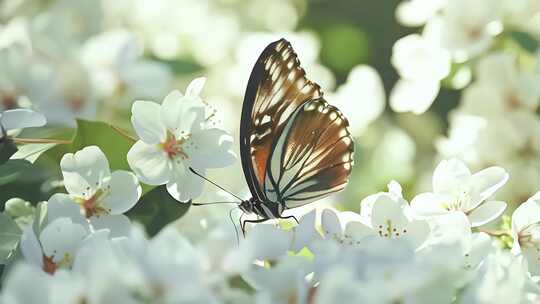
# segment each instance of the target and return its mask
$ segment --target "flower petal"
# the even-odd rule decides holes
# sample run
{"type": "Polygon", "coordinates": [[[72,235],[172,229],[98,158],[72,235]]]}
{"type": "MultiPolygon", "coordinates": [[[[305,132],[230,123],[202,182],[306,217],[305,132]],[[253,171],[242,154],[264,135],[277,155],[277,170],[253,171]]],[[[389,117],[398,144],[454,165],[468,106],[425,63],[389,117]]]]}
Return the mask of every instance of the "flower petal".
{"type": "Polygon", "coordinates": [[[137,178],[132,172],[121,170],[111,173],[110,192],[104,199],[103,204],[110,214],[121,214],[131,209],[136,204],[140,197],[142,190],[137,178]]]}
{"type": "Polygon", "coordinates": [[[166,129],[161,120],[160,116],[161,108],[159,104],[149,101],[135,101],[132,106],[132,111],[131,122],[136,132],[140,139],[149,144],[155,144],[166,141],[166,129]]]}
{"type": "Polygon", "coordinates": [[[343,228],[338,217],[337,213],[331,209],[324,209],[322,213],[321,220],[322,229],[325,236],[325,238],[332,237],[337,238],[341,238],[343,232],[343,228]]]}
{"type": "MultiPolygon", "coordinates": [[[[482,202],[491,196],[501,187],[508,181],[509,176],[507,172],[502,167],[490,167],[480,171],[472,175],[471,181],[471,185],[474,189],[474,193],[480,195],[477,199],[478,203],[482,202]]],[[[470,207],[474,208],[477,206],[472,206],[470,207]]]]}
{"type": "Polygon", "coordinates": [[[306,247],[313,242],[321,239],[321,237],[315,226],[316,215],[316,211],[315,209],[301,217],[299,225],[293,228],[293,239],[291,245],[291,250],[297,252],[306,247]]]}
{"type": "Polygon", "coordinates": [[[116,215],[107,215],[95,217],[90,218],[91,224],[95,231],[99,230],[106,229],[110,231],[110,237],[114,238],[117,237],[124,237],[129,236],[131,229],[131,224],[127,216],[120,214],[116,215]]]}
{"type": "Polygon", "coordinates": [[[516,235],[525,228],[533,224],[540,222],[540,201],[528,200],[520,205],[514,212],[512,215],[512,232],[516,235]]]}
{"type": "Polygon", "coordinates": [[[57,219],[62,217],[71,219],[75,223],[79,224],[89,231],[88,223],[86,219],[81,212],[81,207],[75,202],[72,199],[69,195],[61,193],[55,193],[49,200],[47,204],[47,220],[49,223],[57,219]]]}
{"type": "Polygon", "coordinates": [[[74,257],[77,250],[88,233],[81,225],[73,223],[71,219],[65,218],[58,218],[47,225],[41,233],[39,238],[45,255],[49,257],[53,256],[54,262],[59,262],[67,256],[74,257]]]}
{"type": "Polygon", "coordinates": [[[214,128],[214,129],[203,130],[196,133],[192,134],[193,145],[186,146],[185,151],[190,157],[190,161],[194,167],[205,168],[221,168],[231,165],[236,160],[236,156],[232,149],[233,143],[233,138],[226,132],[222,130],[214,128]]]}
{"type": "Polygon", "coordinates": [[[142,182],[151,185],[159,185],[167,183],[170,179],[172,175],[172,166],[164,151],[160,149],[157,145],[150,145],[140,140],[132,146],[127,155],[127,160],[130,167],[142,182]]]}
{"type": "Polygon", "coordinates": [[[344,235],[348,237],[353,241],[358,242],[365,238],[369,236],[375,235],[375,231],[364,223],[357,221],[351,221],[347,223],[345,228],[344,235]]]}
{"type": "Polygon", "coordinates": [[[198,98],[194,98],[190,96],[184,96],[178,91],[174,91],[165,97],[165,98],[161,107],[161,118],[166,127],[178,137],[185,136],[189,134],[197,132],[201,129],[201,125],[204,120],[205,110],[204,105],[198,98]]]}
{"type": "Polygon", "coordinates": [[[200,78],[193,79],[189,85],[188,86],[185,93],[186,96],[198,97],[201,93],[204,86],[206,82],[206,78],[204,77],[198,77],[200,78]]]}
{"type": "MultiPolygon", "coordinates": [[[[179,164],[174,166],[174,176],[167,185],[167,189],[170,195],[180,202],[186,202],[201,195],[203,191],[204,184],[204,180],[194,174],[187,169],[184,164],[179,164]]],[[[205,175],[205,171],[200,169],[196,169],[199,174],[205,175]]]]}
{"type": "Polygon", "coordinates": [[[429,225],[426,221],[420,220],[414,220],[408,224],[407,233],[403,236],[408,239],[415,248],[417,248],[423,245],[427,239],[429,235],[431,230],[429,225]]]}
{"type": "Polygon", "coordinates": [[[507,204],[501,201],[489,201],[482,204],[471,212],[468,216],[472,227],[476,227],[481,226],[488,223],[497,218],[503,213],[506,208],[507,204]]]}
{"type": "Polygon", "coordinates": [[[21,251],[25,259],[30,263],[40,268],[42,267],[43,263],[43,255],[40,243],[31,225],[29,225],[24,229],[24,233],[21,237],[20,245],[21,251]]]}
{"type": "Polygon", "coordinates": [[[425,79],[417,80],[400,79],[392,89],[389,100],[390,106],[395,112],[411,112],[415,114],[421,114],[428,110],[438,94],[440,87],[440,83],[436,80],[431,79],[427,80],[425,79]]]}
{"type": "Polygon", "coordinates": [[[64,184],[68,193],[72,195],[83,197],[88,194],[89,191],[95,191],[110,175],[109,163],[102,151],[96,146],[89,146],[78,151],[74,154],[70,153],[64,155],[61,160],[60,164],[64,180],[64,184]]]}
{"type": "Polygon", "coordinates": [[[522,253],[526,261],[527,267],[527,269],[533,276],[540,275],[540,251],[537,250],[536,247],[530,246],[532,247],[522,247],[522,253]]]}
{"type": "Polygon", "coordinates": [[[395,232],[402,233],[402,230],[407,226],[408,222],[401,206],[397,201],[393,200],[391,196],[387,194],[384,194],[379,196],[373,206],[371,221],[372,227],[381,235],[387,237],[392,236],[395,232]],[[392,231],[395,227],[396,231],[392,231]]]}
{"type": "Polygon", "coordinates": [[[42,126],[46,124],[46,119],[44,115],[40,113],[27,109],[15,109],[2,112],[0,116],[0,124],[7,130],[18,129],[23,128],[34,127],[38,127],[42,126]]]}
{"type": "Polygon", "coordinates": [[[245,248],[252,251],[253,257],[260,259],[273,259],[286,254],[290,244],[292,235],[291,235],[290,231],[286,231],[278,228],[270,224],[260,224],[254,226],[248,233],[245,242],[241,244],[241,248],[245,248]]]}
{"type": "Polygon", "coordinates": [[[413,198],[410,204],[411,207],[417,216],[428,217],[445,214],[449,211],[443,207],[444,205],[449,202],[448,197],[446,196],[428,192],[419,194],[413,198]]]}
{"type": "Polygon", "coordinates": [[[471,175],[471,172],[463,162],[459,160],[454,158],[455,159],[444,160],[439,163],[435,170],[433,174],[433,191],[436,193],[448,193],[460,188],[464,181],[464,180],[468,180],[471,175]]]}

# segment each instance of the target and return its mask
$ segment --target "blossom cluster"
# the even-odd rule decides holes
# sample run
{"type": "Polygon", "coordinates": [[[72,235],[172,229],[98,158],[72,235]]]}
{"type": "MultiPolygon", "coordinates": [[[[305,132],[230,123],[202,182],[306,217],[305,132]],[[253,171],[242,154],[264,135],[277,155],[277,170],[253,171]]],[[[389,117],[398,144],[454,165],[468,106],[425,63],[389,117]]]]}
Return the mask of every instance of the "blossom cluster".
{"type": "Polygon", "coordinates": [[[473,173],[461,161],[454,159],[442,161],[433,172],[433,191],[419,194],[409,202],[403,197],[400,184],[391,180],[387,192],[380,192],[362,199],[357,212],[327,208],[306,213],[295,227],[278,222],[251,226],[245,238],[236,241],[231,223],[221,214],[227,211],[219,207],[214,213],[196,213],[188,223],[192,229],[164,228],[150,240],[145,236],[144,229],[123,215],[135,204],[141,193],[137,176],[127,171],[110,172],[107,160],[98,147],[89,146],[74,154],[65,154],[61,163],[67,194],[58,193],[35,208],[19,200],[10,201],[1,225],[21,233],[11,254],[20,255],[8,270],[0,297],[1,303],[110,303],[119,301],[127,303],[335,303],[347,296],[349,302],[392,303],[404,301],[416,303],[520,303],[540,298],[540,288],[535,284],[540,271],[539,241],[536,237],[540,228],[540,193],[533,196],[514,211],[510,226],[506,231],[496,232],[486,227],[504,212],[506,203],[489,199],[508,181],[508,174],[502,167],[492,167],[473,173]],[[513,239],[511,251],[502,244],[502,233],[513,239]]]}
{"type": "Polygon", "coordinates": [[[514,207],[536,192],[540,179],[540,165],[538,161],[540,154],[540,119],[537,114],[540,104],[540,75],[538,71],[540,54],[536,48],[527,46],[525,40],[535,43],[540,37],[538,22],[538,3],[534,1],[445,1],[408,0],[399,5],[396,11],[397,20],[406,26],[423,27],[421,33],[405,36],[396,42],[393,49],[392,62],[401,78],[393,89],[390,98],[390,105],[395,111],[402,112],[424,113],[433,103],[442,87],[463,90],[457,107],[450,114],[448,118],[450,125],[446,136],[440,136],[436,141],[436,147],[441,158],[458,157],[477,169],[493,164],[503,165],[511,174],[510,185],[499,194],[501,198],[509,200],[514,207]]]}

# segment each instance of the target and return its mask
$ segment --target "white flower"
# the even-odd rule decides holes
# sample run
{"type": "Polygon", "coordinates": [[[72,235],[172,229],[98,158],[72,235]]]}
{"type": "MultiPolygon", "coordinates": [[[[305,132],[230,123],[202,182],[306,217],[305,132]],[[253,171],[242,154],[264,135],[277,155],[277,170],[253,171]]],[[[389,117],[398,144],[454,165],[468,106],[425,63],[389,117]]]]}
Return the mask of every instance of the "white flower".
{"type": "Polygon", "coordinates": [[[390,105],[394,111],[401,112],[412,112],[416,114],[420,114],[426,111],[433,102],[438,93],[440,86],[439,81],[446,77],[450,71],[450,55],[447,51],[428,39],[417,34],[412,34],[399,39],[394,45],[391,61],[401,77],[402,77],[394,87],[390,96],[390,105]]]}
{"type": "Polygon", "coordinates": [[[292,235],[291,231],[286,231],[278,228],[274,225],[270,224],[259,224],[250,229],[245,239],[241,241],[240,246],[226,255],[224,262],[224,268],[230,273],[241,272],[247,270],[254,260],[275,260],[287,254],[292,242],[292,235]]]}
{"type": "Polygon", "coordinates": [[[64,155],[60,164],[64,180],[64,184],[69,196],[61,194],[52,197],[52,198],[67,204],[72,200],[80,205],[80,211],[97,228],[103,228],[113,224],[112,222],[118,221],[120,226],[128,220],[122,214],[132,208],[137,202],[141,194],[141,188],[135,175],[129,171],[119,170],[110,173],[109,164],[103,152],[96,146],[90,146],[82,149],[74,154],[70,153],[64,155]]]}
{"type": "Polygon", "coordinates": [[[82,49],[82,62],[91,72],[92,80],[99,93],[103,96],[109,97],[115,94],[120,94],[128,96],[128,98],[156,98],[164,93],[168,88],[171,79],[171,75],[167,66],[153,61],[141,59],[142,51],[137,42],[136,38],[132,33],[122,30],[112,30],[114,31],[105,32],[86,41],[82,49]],[[107,48],[102,47],[107,44],[107,48]]]}
{"type": "Polygon", "coordinates": [[[312,284],[306,277],[312,270],[311,262],[304,257],[286,256],[279,260],[277,264],[269,269],[262,266],[256,266],[241,277],[259,292],[257,303],[288,303],[293,301],[297,303],[306,303],[308,291],[312,284]],[[267,298],[264,302],[262,298],[267,298]]]}
{"type": "Polygon", "coordinates": [[[88,70],[77,61],[72,59],[64,59],[54,64],[41,64],[42,74],[49,74],[52,90],[51,96],[45,98],[41,96],[34,97],[32,100],[37,108],[45,115],[52,124],[64,125],[76,127],[75,118],[93,119],[97,116],[98,106],[98,100],[90,80],[90,74],[88,70]]]}
{"type": "Polygon", "coordinates": [[[416,80],[400,79],[392,89],[389,99],[390,107],[396,112],[411,112],[415,114],[421,114],[428,110],[437,96],[440,88],[439,81],[430,80],[426,79],[416,80]]]}
{"type": "Polygon", "coordinates": [[[451,51],[453,56],[456,61],[461,62],[479,54],[489,48],[493,41],[495,36],[502,31],[501,12],[502,14],[502,0],[481,0],[477,1],[459,0],[448,1],[447,6],[443,9],[441,17],[436,17],[432,18],[428,21],[424,30],[424,35],[434,41],[438,41],[441,46],[451,51]]]}
{"type": "MultiPolygon", "coordinates": [[[[299,252],[305,247],[307,247],[314,242],[321,240],[321,236],[316,227],[316,219],[317,211],[318,210],[314,209],[301,217],[298,225],[293,228],[293,234],[292,238],[291,249],[295,252],[299,252]]],[[[333,213],[330,209],[328,212],[333,213]]],[[[326,210],[322,211],[326,213],[326,210]]]]}
{"type": "Polygon", "coordinates": [[[476,81],[469,87],[465,91],[462,101],[461,109],[467,113],[484,116],[489,115],[503,114],[517,110],[523,110],[534,111],[538,106],[540,102],[540,88],[538,85],[540,79],[539,75],[524,72],[519,70],[517,60],[515,57],[507,53],[498,52],[487,55],[480,60],[476,68],[476,81]]]}
{"type": "MultiPolygon", "coordinates": [[[[131,276],[122,275],[122,280],[126,280],[125,284],[129,284],[138,291],[140,298],[150,301],[161,301],[165,303],[184,303],[200,301],[206,303],[213,303],[210,288],[211,282],[204,282],[205,276],[203,266],[204,261],[203,257],[173,226],[164,229],[151,240],[147,240],[139,229],[133,229],[129,238],[119,241],[117,250],[113,251],[111,260],[113,268],[120,270],[126,267],[132,271],[131,276]]],[[[92,263],[86,263],[84,272],[92,272],[92,263]]],[[[93,253],[91,249],[86,253],[91,261],[93,253]]],[[[100,247],[98,242],[94,247],[100,247]]],[[[220,275],[216,275],[217,280],[220,275]]]]}
{"type": "Polygon", "coordinates": [[[43,64],[39,63],[32,57],[28,55],[31,51],[18,44],[13,44],[4,48],[0,48],[0,69],[2,72],[0,75],[0,111],[17,108],[23,106],[27,107],[31,101],[47,99],[51,97],[52,91],[51,83],[53,80],[51,71],[44,68],[43,64]]]}
{"type": "Polygon", "coordinates": [[[345,83],[336,90],[335,94],[327,99],[337,106],[348,118],[350,125],[351,132],[355,135],[361,135],[363,131],[367,128],[369,124],[378,118],[384,110],[385,106],[385,93],[382,81],[376,70],[369,66],[365,65],[360,65],[351,69],[345,83]]]}
{"type": "Polygon", "coordinates": [[[38,127],[42,126],[46,124],[46,118],[41,114],[37,112],[27,109],[12,109],[0,113],[0,125],[3,130],[0,132],[0,137],[2,137],[4,132],[20,129],[32,127],[38,127]]]}
{"type": "Polygon", "coordinates": [[[480,146],[478,143],[481,139],[487,137],[486,132],[494,128],[488,128],[488,122],[485,117],[459,113],[461,112],[456,112],[450,116],[450,127],[448,131],[448,137],[438,139],[435,144],[440,154],[445,157],[457,157],[469,163],[480,163],[484,160],[486,156],[478,151],[480,146]]]}
{"type": "Polygon", "coordinates": [[[383,192],[371,195],[362,200],[361,205],[361,216],[369,221],[370,226],[379,237],[390,239],[405,239],[411,243],[415,248],[421,247],[425,242],[430,234],[430,228],[428,223],[424,220],[415,219],[407,201],[401,196],[401,187],[397,182],[393,181],[388,186],[390,192],[383,192]]]}
{"type": "Polygon", "coordinates": [[[364,221],[358,214],[351,212],[343,212],[337,213],[329,208],[322,211],[321,222],[323,234],[326,240],[331,240],[343,245],[347,246],[360,244],[360,242],[363,238],[376,234],[364,221]]]}
{"type": "Polygon", "coordinates": [[[525,290],[528,279],[518,260],[512,257],[507,251],[497,250],[486,258],[472,279],[469,285],[464,289],[462,297],[463,303],[527,303],[525,296],[525,290]]]}
{"type": "Polygon", "coordinates": [[[514,241],[512,250],[514,254],[522,255],[530,273],[533,275],[540,275],[540,191],[537,194],[519,206],[514,212],[512,216],[512,234],[514,241]]]}
{"type": "Polygon", "coordinates": [[[427,79],[440,80],[446,77],[450,71],[450,55],[447,51],[428,39],[417,34],[412,34],[399,39],[394,43],[391,61],[401,77],[407,79],[427,79]]]}
{"type": "Polygon", "coordinates": [[[24,263],[19,263],[12,271],[8,277],[3,282],[2,292],[0,295],[0,303],[11,304],[36,303],[53,304],[48,300],[49,298],[51,285],[51,280],[50,276],[36,268],[24,263]]]}
{"type": "Polygon", "coordinates": [[[153,185],[167,184],[167,189],[172,196],[181,201],[187,201],[202,194],[203,180],[191,172],[191,167],[203,175],[207,168],[219,168],[231,164],[235,159],[235,155],[230,149],[232,145],[232,138],[225,131],[209,126],[206,122],[209,117],[205,117],[205,108],[199,96],[205,79],[200,78],[194,80],[188,87],[184,97],[179,91],[173,91],[166,97],[161,105],[148,101],[136,101],[132,108],[132,123],[140,139],[133,146],[128,153],[127,158],[130,166],[142,182],[153,185]]]}
{"type": "Polygon", "coordinates": [[[33,230],[32,226],[28,226],[25,230],[20,243],[21,249],[24,256],[28,262],[42,269],[49,274],[53,274],[60,268],[65,268],[70,269],[77,251],[89,233],[89,228],[78,223],[74,223],[70,218],[61,217],[50,221],[46,227],[37,236],[33,230]]]}
{"type": "Polygon", "coordinates": [[[461,212],[467,215],[472,227],[481,226],[495,219],[501,215],[506,207],[506,203],[499,201],[484,201],[490,197],[501,187],[505,184],[508,179],[508,174],[502,167],[490,167],[476,173],[472,174],[463,162],[456,159],[442,160],[435,170],[433,176],[433,192],[423,193],[416,196],[411,202],[411,206],[417,214],[428,217],[445,214],[452,212],[461,212]]]}
{"type": "Polygon", "coordinates": [[[420,26],[426,23],[430,19],[439,11],[445,7],[448,1],[446,0],[410,0],[399,3],[396,9],[396,17],[401,24],[408,26],[420,26]]]}

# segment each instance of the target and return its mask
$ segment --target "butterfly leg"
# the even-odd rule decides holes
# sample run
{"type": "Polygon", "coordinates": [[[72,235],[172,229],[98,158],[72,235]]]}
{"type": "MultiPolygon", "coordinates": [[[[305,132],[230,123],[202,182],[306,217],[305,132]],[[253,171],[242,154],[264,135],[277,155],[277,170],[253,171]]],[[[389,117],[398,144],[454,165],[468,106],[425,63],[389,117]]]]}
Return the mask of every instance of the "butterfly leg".
{"type": "Polygon", "coordinates": [[[294,219],[297,224],[299,224],[299,222],[295,216],[291,215],[290,216],[282,217],[279,218],[282,219],[292,219],[290,218],[294,219]]]}
{"type": "Polygon", "coordinates": [[[242,222],[240,222],[241,224],[242,232],[245,239],[245,227],[247,223],[259,223],[264,222],[268,220],[267,218],[259,218],[261,219],[251,220],[246,220],[242,222]]]}

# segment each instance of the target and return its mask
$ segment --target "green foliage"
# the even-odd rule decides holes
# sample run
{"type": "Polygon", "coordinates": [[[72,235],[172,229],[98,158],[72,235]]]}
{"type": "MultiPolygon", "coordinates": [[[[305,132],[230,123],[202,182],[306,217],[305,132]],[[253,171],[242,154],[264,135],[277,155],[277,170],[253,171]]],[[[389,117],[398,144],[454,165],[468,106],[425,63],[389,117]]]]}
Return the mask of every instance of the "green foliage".
{"type": "Polygon", "coordinates": [[[352,67],[358,64],[367,62],[369,56],[368,49],[368,37],[362,30],[352,25],[345,24],[341,25],[335,25],[328,28],[323,31],[322,36],[323,46],[331,46],[329,47],[323,47],[321,55],[324,61],[332,68],[340,72],[345,73],[352,67]]]}
{"type": "Polygon", "coordinates": [[[155,235],[165,226],[183,216],[188,210],[191,204],[192,203],[181,203],[177,201],[168,193],[165,185],[155,187],[155,188],[142,196],[135,206],[126,214],[129,218],[142,224],[146,229],[147,233],[151,236],[155,235]]]}
{"type": "Polygon", "coordinates": [[[22,233],[21,229],[19,227],[8,215],[4,213],[0,213],[0,264],[5,264],[7,260],[16,248],[22,233]]]}
{"type": "Polygon", "coordinates": [[[540,44],[538,40],[537,40],[529,33],[521,31],[514,30],[509,33],[510,37],[522,48],[526,50],[531,53],[535,53],[538,49],[540,44]]]}
{"type": "Polygon", "coordinates": [[[26,170],[31,167],[32,164],[28,161],[20,159],[15,160],[9,160],[0,166],[0,186],[2,186],[12,182],[18,179],[24,172],[26,170]]]}
{"type": "Polygon", "coordinates": [[[11,139],[7,137],[4,137],[0,139],[0,164],[4,164],[13,154],[17,152],[17,148],[16,146],[11,139]]]}
{"type": "Polygon", "coordinates": [[[77,132],[69,151],[73,153],[87,146],[96,145],[103,151],[109,161],[110,166],[112,170],[122,169],[129,170],[129,167],[126,156],[133,142],[116,132],[111,125],[106,123],[83,120],[79,119],[77,122],[77,132]]]}

